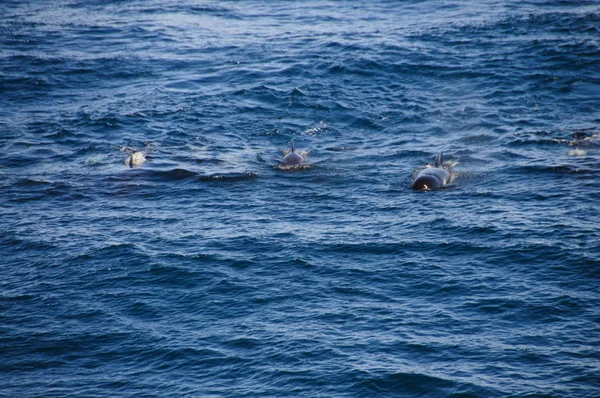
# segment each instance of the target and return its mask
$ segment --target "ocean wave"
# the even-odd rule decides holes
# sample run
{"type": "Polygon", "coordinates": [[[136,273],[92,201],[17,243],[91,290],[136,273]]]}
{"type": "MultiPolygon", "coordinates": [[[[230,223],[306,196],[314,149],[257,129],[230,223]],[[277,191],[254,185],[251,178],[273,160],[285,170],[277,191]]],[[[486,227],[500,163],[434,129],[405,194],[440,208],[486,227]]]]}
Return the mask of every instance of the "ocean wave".
{"type": "Polygon", "coordinates": [[[423,1],[329,3],[318,0],[290,3],[249,1],[226,3],[58,0],[54,2],[0,2],[0,154],[0,332],[2,392],[8,396],[136,396],[141,394],[179,396],[590,396],[597,391],[595,382],[599,263],[598,162],[598,12],[592,3],[567,1],[454,2],[443,4],[423,1]],[[441,151],[456,166],[452,188],[420,195],[410,189],[411,174],[441,151]],[[292,138],[311,152],[306,170],[283,173],[275,167],[292,138]],[[148,161],[132,169],[122,162],[134,151],[145,151],[148,161]]]}

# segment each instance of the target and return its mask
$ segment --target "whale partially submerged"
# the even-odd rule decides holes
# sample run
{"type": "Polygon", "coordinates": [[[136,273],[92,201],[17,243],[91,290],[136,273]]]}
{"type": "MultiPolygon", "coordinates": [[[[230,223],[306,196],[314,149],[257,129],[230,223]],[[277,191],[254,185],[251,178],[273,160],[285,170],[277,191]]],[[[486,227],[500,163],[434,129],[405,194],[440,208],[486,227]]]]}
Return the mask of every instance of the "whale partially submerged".
{"type": "Polygon", "coordinates": [[[434,166],[429,166],[419,172],[414,180],[412,184],[412,189],[417,190],[435,190],[446,186],[450,183],[451,177],[450,171],[444,167],[443,160],[443,155],[441,151],[437,156],[433,165],[434,166]]]}
{"type": "Polygon", "coordinates": [[[125,164],[131,168],[142,164],[146,162],[146,157],[143,151],[136,151],[131,153],[131,155],[126,158],[125,163],[125,164]]]}
{"type": "Polygon", "coordinates": [[[305,161],[305,157],[301,154],[295,150],[294,142],[292,139],[291,143],[291,147],[289,151],[283,158],[280,163],[280,166],[298,166],[304,163],[305,161]]]}
{"type": "Polygon", "coordinates": [[[125,165],[131,168],[142,165],[151,158],[151,154],[156,151],[156,146],[152,143],[146,143],[143,148],[139,148],[124,146],[119,147],[120,151],[128,155],[124,162],[125,165]]]}

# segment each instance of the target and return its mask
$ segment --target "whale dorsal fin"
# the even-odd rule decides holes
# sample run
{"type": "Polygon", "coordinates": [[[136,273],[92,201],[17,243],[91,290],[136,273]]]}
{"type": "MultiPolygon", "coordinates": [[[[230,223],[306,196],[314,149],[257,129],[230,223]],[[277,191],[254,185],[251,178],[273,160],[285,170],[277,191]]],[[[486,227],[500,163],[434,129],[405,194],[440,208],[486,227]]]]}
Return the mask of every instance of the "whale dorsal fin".
{"type": "Polygon", "coordinates": [[[435,160],[434,167],[443,167],[443,153],[440,151],[435,160]]]}
{"type": "Polygon", "coordinates": [[[295,152],[295,148],[293,138],[291,141],[291,152],[295,152]]]}

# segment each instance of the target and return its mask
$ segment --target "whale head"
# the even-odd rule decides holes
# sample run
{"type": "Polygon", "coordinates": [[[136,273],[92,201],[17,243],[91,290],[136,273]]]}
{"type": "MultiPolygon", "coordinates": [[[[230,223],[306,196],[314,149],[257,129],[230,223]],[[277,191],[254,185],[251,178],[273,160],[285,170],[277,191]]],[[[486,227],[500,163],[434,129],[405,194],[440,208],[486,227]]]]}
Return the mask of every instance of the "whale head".
{"type": "Polygon", "coordinates": [[[445,168],[443,164],[443,155],[440,151],[434,162],[433,166],[428,166],[420,171],[412,184],[412,189],[417,190],[433,190],[444,187],[451,181],[451,172],[445,168]]]}
{"type": "Polygon", "coordinates": [[[412,189],[417,190],[433,190],[437,189],[442,186],[443,186],[443,182],[435,175],[431,174],[425,175],[420,175],[413,181],[412,185],[412,189]]]}

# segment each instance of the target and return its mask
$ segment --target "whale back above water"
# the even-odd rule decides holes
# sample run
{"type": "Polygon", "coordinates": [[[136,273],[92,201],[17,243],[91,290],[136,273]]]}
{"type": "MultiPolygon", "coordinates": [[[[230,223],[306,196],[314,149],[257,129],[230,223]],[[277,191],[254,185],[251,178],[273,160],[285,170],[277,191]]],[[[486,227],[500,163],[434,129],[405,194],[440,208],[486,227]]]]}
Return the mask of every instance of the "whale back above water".
{"type": "Polygon", "coordinates": [[[443,155],[441,151],[436,157],[434,165],[426,168],[420,171],[412,184],[412,189],[417,190],[432,190],[444,187],[450,182],[450,172],[444,168],[443,161],[443,155]]]}
{"type": "Polygon", "coordinates": [[[131,168],[135,166],[143,164],[146,160],[146,158],[143,152],[141,151],[134,151],[136,152],[131,153],[131,155],[126,158],[125,163],[125,164],[131,168]]]}
{"type": "Polygon", "coordinates": [[[294,142],[292,139],[291,143],[291,147],[290,150],[283,158],[281,162],[282,165],[288,166],[299,165],[304,162],[304,157],[295,150],[294,142]]]}

